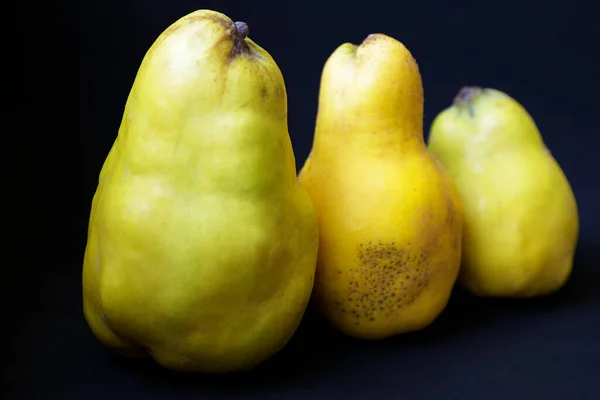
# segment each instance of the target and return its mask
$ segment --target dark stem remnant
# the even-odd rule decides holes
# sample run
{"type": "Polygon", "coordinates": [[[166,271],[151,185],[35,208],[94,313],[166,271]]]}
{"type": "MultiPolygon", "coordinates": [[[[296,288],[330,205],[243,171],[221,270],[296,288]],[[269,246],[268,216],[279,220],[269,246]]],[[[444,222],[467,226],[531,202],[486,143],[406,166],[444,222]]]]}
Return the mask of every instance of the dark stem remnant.
{"type": "Polygon", "coordinates": [[[244,22],[238,21],[234,23],[238,36],[240,40],[244,40],[248,35],[249,34],[249,30],[248,25],[244,22]]]}
{"type": "Polygon", "coordinates": [[[241,54],[248,51],[248,46],[245,41],[246,38],[249,32],[249,29],[246,23],[238,21],[234,23],[234,28],[232,33],[233,37],[233,48],[231,54],[230,60],[234,59],[241,54]]]}
{"type": "Polygon", "coordinates": [[[471,117],[475,116],[474,115],[472,104],[473,99],[485,91],[483,88],[478,86],[465,86],[459,90],[458,94],[454,98],[452,103],[460,109],[467,108],[471,117]]]}

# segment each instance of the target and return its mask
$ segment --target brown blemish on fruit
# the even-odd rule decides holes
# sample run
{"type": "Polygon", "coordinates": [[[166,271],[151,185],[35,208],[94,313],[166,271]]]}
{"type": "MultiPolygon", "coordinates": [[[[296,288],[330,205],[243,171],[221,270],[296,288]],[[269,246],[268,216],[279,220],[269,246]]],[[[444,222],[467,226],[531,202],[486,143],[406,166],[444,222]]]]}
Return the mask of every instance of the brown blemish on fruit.
{"type": "Polygon", "coordinates": [[[458,222],[457,217],[458,219],[457,213],[458,211],[451,196],[446,192],[446,207],[447,205],[446,223],[449,233],[452,237],[451,244],[453,249],[456,250],[459,248],[462,237],[460,229],[456,229],[456,225],[458,222]]]}
{"type": "Polygon", "coordinates": [[[209,14],[207,15],[190,15],[175,23],[170,26],[164,31],[163,36],[168,36],[180,28],[193,22],[208,20],[218,24],[227,29],[223,35],[214,45],[214,47],[220,46],[225,41],[229,39],[233,39],[233,45],[227,63],[229,63],[238,56],[244,54],[252,54],[249,47],[245,40],[249,33],[249,29],[246,23],[241,21],[231,22],[231,20],[219,16],[217,15],[209,14]]]}
{"type": "Polygon", "coordinates": [[[225,34],[212,46],[214,47],[218,47],[225,41],[233,39],[233,44],[228,58],[227,59],[226,65],[230,64],[234,60],[241,55],[249,55],[256,54],[250,48],[245,40],[249,33],[249,29],[246,23],[238,21],[234,23],[210,17],[215,21],[221,24],[228,29],[225,34]]]}
{"type": "Polygon", "coordinates": [[[232,25],[231,24],[230,20],[226,19],[214,14],[203,14],[199,15],[191,15],[186,18],[187,21],[199,21],[207,19],[217,23],[224,27],[228,28],[232,25]]]}
{"type": "Polygon", "coordinates": [[[455,206],[454,201],[446,189],[445,193],[446,207],[446,215],[445,222],[448,232],[451,236],[452,234],[451,245],[454,250],[457,250],[460,244],[461,237],[460,232],[456,229],[457,219],[457,210],[455,206]]]}
{"type": "Polygon", "coordinates": [[[268,97],[268,93],[269,94],[267,89],[266,86],[262,86],[261,89],[261,97],[262,99],[266,99],[268,97]]]}
{"type": "Polygon", "coordinates": [[[348,288],[344,296],[339,296],[334,304],[340,310],[350,310],[349,314],[354,321],[373,322],[380,318],[388,318],[394,315],[397,311],[414,303],[430,284],[431,272],[428,255],[424,252],[409,251],[407,246],[400,246],[394,242],[371,242],[359,244],[357,256],[359,262],[358,267],[349,270],[351,277],[348,283],[348,288]]]}
{"type": "Polygon", "coordinates": [[[180,23],[175,23],[171,25],[163,32],[163,36],[166,37],[171,35],[177,30],[182,27],[183,24],[179,22],[180,23]]]}

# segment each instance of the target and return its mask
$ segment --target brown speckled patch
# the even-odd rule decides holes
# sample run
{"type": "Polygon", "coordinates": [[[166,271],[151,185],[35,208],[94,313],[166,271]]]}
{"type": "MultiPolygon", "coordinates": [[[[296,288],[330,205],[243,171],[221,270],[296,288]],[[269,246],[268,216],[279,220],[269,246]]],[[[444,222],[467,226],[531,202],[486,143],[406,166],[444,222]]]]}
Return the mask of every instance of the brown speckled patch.
{"type": "MultiPolygon", "coordinates": [[[[349,286],[344,296],[339,296],[334,303],[341,313],[350,315],[356,325],[367,322],[372,322],[380,318],[390,317],[399,310],[412,304],[424,291],[430,283],[431,271],[429,265],[429,259],[426,253],[410,249],[410,242],[400,246],[393,242],[378,241],[365,243],[360,245],[357,254],[359,262],[357,268],[349,270],[350,278],[348,282],[349,286]]],[[[342,274],[342,270],[337,273],[342,274]]]]}

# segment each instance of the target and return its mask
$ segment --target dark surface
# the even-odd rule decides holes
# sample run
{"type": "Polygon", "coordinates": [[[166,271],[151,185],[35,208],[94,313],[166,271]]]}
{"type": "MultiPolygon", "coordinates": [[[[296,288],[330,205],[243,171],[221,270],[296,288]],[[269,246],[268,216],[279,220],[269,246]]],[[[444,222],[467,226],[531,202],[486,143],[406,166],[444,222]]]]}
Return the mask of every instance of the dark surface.
{"type": "Polygon", "coordinates": [[[8,352],[2,377],[10,398],[139,399],[195,398],[345,398],[460,399],[591,399],[600,394],[600,236],[598,144],[599,34],[595,10],[581,2],[564,2],[550,8],[540,8],[542,3],[508,0],[501,3],[474,2],[363,2],[354,6],[305,1],[294,4],[253,1],[242,7],[231,1],[180,1],[162,2],[138,1],[58,2],[46,11],[39,26],[29,25],[25,33],[35,36],[35,51],[24,51],[23,60],[36,87],[23,92],[40,106],[35,114],[25,108],[14,116],[28,129],[22,136],[45,135],[48,141],[39,163],[34,209],[47,215],[47,229],[34,244],[35,263],[16,268],[10,262],[5,269],[3,299],[8,352]],[[249,375],[208,377],[169,373],[151,362],[128,360],[110,354],[91,334],[83,318],[81,302],[81,268],[90,205],[100,167],[116,135],[125,101],[142,57],[155,38],[173,21],[196,8],[213,8],[248,23],[250,36],[273,55],[284,73],[289,97],[289,126],[299,168],[304,162],[312,141],[320,74],[325,59],[344,41],[359,43],[371,32],[384,32],[406,43],[420,65],[425,91],[425,136],[434,115],[449,105],[461,85],[480,85],[501,89],[519,100],[533,115],[547,144],[569,178],[577,198],[581,220],[581,235],[572,279],[562,291],[550,297],[528,301],[492,301],[475,299],[457,290],[441,317],[425,331],[377,342],[360,342],[338,335],[309,312],[295,337],[282,352],[249,375]],[[32,29],[41,27],[44,31],[36,35],[32,29]]]}

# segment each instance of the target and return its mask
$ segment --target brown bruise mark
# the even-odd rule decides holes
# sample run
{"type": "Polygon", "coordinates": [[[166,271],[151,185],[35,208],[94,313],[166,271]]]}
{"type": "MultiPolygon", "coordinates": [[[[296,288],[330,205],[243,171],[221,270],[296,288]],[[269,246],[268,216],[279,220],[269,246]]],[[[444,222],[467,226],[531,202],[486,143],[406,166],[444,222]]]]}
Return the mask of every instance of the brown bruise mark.
{"type": "Polygon", "coordinates": [[[267,88],[265,87],[267,86],[262,86],[261,89],[261,97],[262,99],[266,99],[268,97],[269,93],[267,88]]]}

